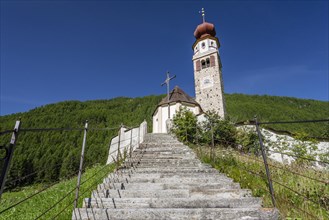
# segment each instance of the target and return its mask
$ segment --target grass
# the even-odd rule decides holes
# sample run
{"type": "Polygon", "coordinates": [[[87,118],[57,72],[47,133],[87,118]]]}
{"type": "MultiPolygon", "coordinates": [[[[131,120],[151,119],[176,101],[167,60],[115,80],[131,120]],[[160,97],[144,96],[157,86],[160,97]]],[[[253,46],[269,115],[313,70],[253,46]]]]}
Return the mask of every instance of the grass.
{"type": "MultiPolygon", "coordinates": [[[[272,161],[268,161],[275,194],[276,206],[280,212],[282,219],[304,219],[320,219],[322,220],[329,219],[329,172],[316,170],[309,168],[296,165],[283,165],[272,161]]],[[[263,207],[273,207],[271,197],[268,188],[265,170],[261,157],[259,158],[253,155],[243,154],[235,150],[216,147],[214,159],[211,159],[210,155],[211,149],[205,146],[199,147],[192,146],[199,158],[204,162],[210,164],[221,172],[224,173],[235,181],[240,183],[241,187],[251,189],[253,196],[263,197],[263,207]]]]}
{"type": "MultiPolygon", "coordinates": [[[[64,180],[50,187],[50,188],[26,201],[0,214],[0,219],[34,219],[36,218],[56,203],[59,202],[55,207],[40,218],[42,219],[52,219],[56,217],[58,219],[71,219],[72,217],[73,204],[75,196],[75,190],[77,181],[77,177],[75,177],[70,179],[64,180]],[[68,196],[61,201],[59,201],[66,196],[68,196]]],[[[96,189],[97,184],[101,183],[106,176],[115,169],[115,164],[109,165],[97,165],[85,171],[82,176],[80,192],[78,204],[78,207],[81,207],[83,198],[90,197],[92,190],[96,189]]],[[[47,187],[47,184],[36,184],[31,186],[22,188],[18,191],[4,193],[0,202],[0,212],[21,200],[47,187]]]]}

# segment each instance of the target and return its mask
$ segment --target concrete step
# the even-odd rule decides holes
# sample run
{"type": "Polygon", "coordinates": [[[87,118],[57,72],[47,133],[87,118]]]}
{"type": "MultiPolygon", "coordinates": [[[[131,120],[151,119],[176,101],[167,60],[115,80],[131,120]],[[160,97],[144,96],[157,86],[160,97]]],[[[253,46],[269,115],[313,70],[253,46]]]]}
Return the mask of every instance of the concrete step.
{"type": "Polygon", "coordinates": [[[156,190],[147,189],[137,190],[128,190],[130,189],[123,190],[117,189],[119,190],[93,190],[91,197],[94,198],[189,198],[187,197],[194,198],[205,198],[203,199],[210,198],[208,199],[215,198],[238,198],[251,197],[251,191],[244,189],[208,189],[201,188],[197,189],[178,189],[156,190]]]}
{"type": "Polygon", "coordinates": [[[195,158],[186,158],[188,159],[182,158],[149,158],[143,157],[141,158],[140,159],[140,163],[173,163],[177,162],[182,163],[201,163],[201,161],[195,158]]]}
{"type": "MultiPolygon", "coordinates": [[[[193,159],[166,159],[162,160],[144,159],[142,158],[139,162],[135,163],[135,164],[139,166],[144,165],[150,165],[154,166],[157,165],[162,166],[168,164],[176,165],[179,164],[194,165],[196,166],[202,164],[200,161],[193,159]]],[[[123,167],[125,165],[131,165],[131,161],[127,161],[123,163],[123,167]]]]}
{"type": "Polygon", "coordinates": [[[218,171],[215,169],[197,168],[186,168],[180,167],[176,169],[175,169],[163,167],[161,168],[138,168],[133,172],[138,173],[164,173],[162,174],[169,173],[207,173],[218,174],[218,171]]]}
{"type": "Polygon", "coordinates": [[[95,190],[93,191],[91,197],[94,198],[185,198],[189,197],[194,198],[236,198],[251,197],[251,191],[244,189],[204,189],[201,188],[197,189],[190,189],[192,190],[184,189],[174,189],[160,190],[162,191],[148,189],[138,190],[119,190],[121,189],[113,190],[99,190],[101,191],[95,190]]]}
{"type": "Polygon", "coordinates": [[[191,154],[184,153],[182,154],[164,153],[149,153],[147,152],[142,155],[138,157],[134,157],[137,159],[156,159],[154,158],[161,159],[196,159],[196,156],[191,154]]]}
{"type": "Polygon", "coordinates": [[[206,198],[102,198],[84,199],[84,207],[91,208],[125,209],[134,208],[244,208],[248,207],[251,208],[261,208],[261,199],[252,197],[246,197],[244,198],[214,198],[210,199],[206,198]]]}
{"type": "Polygon", "coordinates": [[[189,183],[184,184],[176,183],[178,184],[172,183],[104,183],[100,184],[97,186],[97,190],[116,189],[122,189],[122,190],[126,189],[133,190],[133,189],[137,190],[148,189],[156,190],[177,189],[191,189],[189,190],[196,189],[194,190],[201,189],[239,189],[240,187],[238,183],[231,182],[227,183],[228,182],[223,182],[221,183],[209,183],[203,184],[189,183]]]}
{"type": "Polygon", "coordinates": [[[135,168],[152,168],[157,167],[161,168],[177,167],[184,167],[189,168],[189,167],[194,169],[195,168],[199,168],[203,167],[202,164],[203,163],[198,162],[200,163],[194,162],[188,163],[172,162],[174,163],[167,162],[169,163],[142,163],[136,164],[135,168]]]}
{"type": "Polygon", "coordinates": [[[127,163],[117,169],[123,172],[133,172],[133,171],[137,172],[141,172],[145,171],[149,172],[155,169],[157,173],[162,172],[162,171],[166,172],[169,170],[181,171],[185,171],[192,170],[190,171],[197,170],[202,170],[208,172],[212,172],[212,169],[214,173],[216,170],[205,165],[201,163],[199,164],[165,164],[165,163],[161,165],[155,163],[151,164],[146,164],[142,163],[138,164],[130,164],[127,163]]]}
{"type": "Polygon", "coordinates": [[[233,180],[228,178],[226,178],[219,176],[212,176],[208,178],[207,178],[185,177],[183,176],[178,178],[175,176],[176,177],[158,178],[142,178],[138,176],[134,177],[118,178],[112,179],[114,178],[108,178],[104,179],[103,183],[154,183],[172,183],[179,184],[177,183],[184,184],[192,183],[194,184],[215,183],[221,183],[226,182],[224,183],[229,183],[233,182],[233,180]]]}
{"type": "Polygon", "coordinates": [[[94,190],[92,193],[92,198],[145,198],[188,198],[190,195],[190,191],[187,189],[178,189],[158,190],[150,190],[146,189],[138,190],[121,190],[117,189],[119,190],[103,190],[97,191],[99,190],[94,190]]]}
{"type": "Polygon", "coordinates": [[[188,150],[182,149],[175,149],[171,148],[173,149],[145,149],[147,150],[143,151],[143,155],[147,156],[147,155],[151,154],[152,155],[158,155],[156,154],[165,155],[195,155],[194,153],[188,150]]]}
{"type": "Polygon", "coordinates": [[[165,177],[160,177],[161,175],[145,177],[138,176],[140,175],[134,176],[132,175],[131,177],[127,177],[105,178],[102,183],[177,183],[186,184],[191,183],[195,184],[214,183],[222,182],[229,183],[233,182],[233,180],[227,177],[218,175],[209,176],[206,178],[200,178],[196,176],[190,176],[180,175],[165,177]]]}
{"type": "Polygon", "coordinates": [[[114,181],[119,180],[120,182],[123,180],[128,179],[144,179],[148,180],[164,178],[187,178],[204,179],[219,178],[230,181],[234,181],[233,180],[225,175],[218,173],[219,174],[215,175],[212,173],[187,173],[181,172],[183,173],[145,173],[147,174],[139,173],[133,173],[129,176],[125,174],[110,174],[108,175],[108,179],[112,179],[114,181]]]}
{"type": "Polygon", "coordinates": [[[159,220],[166,219],[184,219],[188,220],[195,219],[203,219],[234,220],[238,219],[259,220],[278,220],[278,214],[277,210],[270,209],[254,208],[197,208],[193,209],[189,208],[179,208],[175,209],[171,208],[152,208],[130,209],[108,209],[94,208],[92,209],[80,208],[74,210],[72,215],[72,219],[86,220],[99,219],[131,219],[140,220],[155,219],[159,220]]]}

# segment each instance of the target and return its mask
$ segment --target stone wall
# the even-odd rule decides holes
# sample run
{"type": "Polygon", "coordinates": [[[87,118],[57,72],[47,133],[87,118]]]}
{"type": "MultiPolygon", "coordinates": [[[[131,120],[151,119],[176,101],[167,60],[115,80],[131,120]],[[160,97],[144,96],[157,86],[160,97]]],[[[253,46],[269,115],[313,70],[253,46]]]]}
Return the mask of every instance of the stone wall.
{"type": "MultiPolygon", "coordinates": [[[[295,161],[295,158],[285,154],[292,154],[292,148],[296,145],[301,144],[299,140],[297,140],[292,137],[288,135],[277,134],[271,131],[261,128],[261,132],[264,138],[264,145],[270,150],[268,153],[268,157],[271,159],[284,164],[290,164],[295,161]],[[279,153],[273,153],[277,151],[279,153]]],[[[316,155],[315,158],[317,161],[322,159],[318,156],[329,152],[329,142],[320,141],[316,143],[306,142],[303,143],[307,145],[307,151],[309,154],[316,155]],[[317,149],[315,151],[313,148],[314,145],[317,149]]],[[[238,126],[238,129],[249,131],[256,132],[255,126],[247,125],[242,126],[238,126]]],[[[314,166],[318,168],[329,168],[329,167],[324,164],[317,162],[313,162],[314,166]]]]}
{"type": "Polygon", "coordinates": [[[194,70],[195,86],[196,101],[200,104],[204,112],[214,110],[223,118],[225,117],[225,102],[223,93],[224,93],[223,81],[222,77],[221,64],[219,56],[217,52],[207,54],[203,57],[199,57],[193,60],[194,64],[200,60],[207,59],[214,55],[215,66],[207,67],[198,71],[196,69],[194,70]]]}
{"type": "Polygon", "coordinates": [[[123,155],[124,151],[125,151],[129,152],[131,147],[132,151],[134,151],[139,145],[141,143],[144,141],[145,134],[147,133],[147,122],[145,121],[140,124],[140,126],[132,129],[129,129],[122,127],[119,132],[118,136],[112,138],[109,149],[109,153],[106,165],[107,164],[113,163],[117,159],[118,155],[118,152],[123,155]]]}

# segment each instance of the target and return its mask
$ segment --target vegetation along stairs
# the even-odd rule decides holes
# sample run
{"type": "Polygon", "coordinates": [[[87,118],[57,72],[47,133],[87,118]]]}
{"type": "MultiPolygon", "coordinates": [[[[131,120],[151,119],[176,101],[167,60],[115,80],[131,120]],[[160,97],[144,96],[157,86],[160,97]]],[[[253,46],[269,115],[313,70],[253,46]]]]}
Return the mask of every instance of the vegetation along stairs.
{"type": "Polygon", "coordinates": [[[73,209],[72,219],[194,219],[272,219],[278,219],[279,212],[275,209],[268,209],[262,208],[260,198],[252,197],[250,191],[241,189],[239,185],[226,176],[197,159],[193,151],[167,134],[147,134],[143,143],[127,158],[116,172],[109,175],[92,193],[91,198],[85,198],[82,208],[73,209]]]}

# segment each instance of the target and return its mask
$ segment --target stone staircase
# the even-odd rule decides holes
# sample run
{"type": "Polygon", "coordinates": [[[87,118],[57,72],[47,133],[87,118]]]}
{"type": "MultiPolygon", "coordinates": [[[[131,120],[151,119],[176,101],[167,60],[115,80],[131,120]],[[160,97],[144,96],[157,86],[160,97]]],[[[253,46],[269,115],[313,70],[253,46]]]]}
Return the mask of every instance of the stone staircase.
{"type": "Polygon", "coordinates": [[[200,162],[190,148],[182,144],[169,135],[165,134],[147,134],[144,141],[138,149],[134,151],[132,157],[127,159],[115,173],[109,175],[92,194],[90,198],[86,198],[82,208],[74,209],[72,219],[185,219],[242,219],[246,220],[267,219],[278,219],[279,215],[277,209],[265,209],[261,207],[262,199],[252,197],[250,191],[241,189],[238,183],[235,183],[229,178],[207,165],[200,162]]]}

